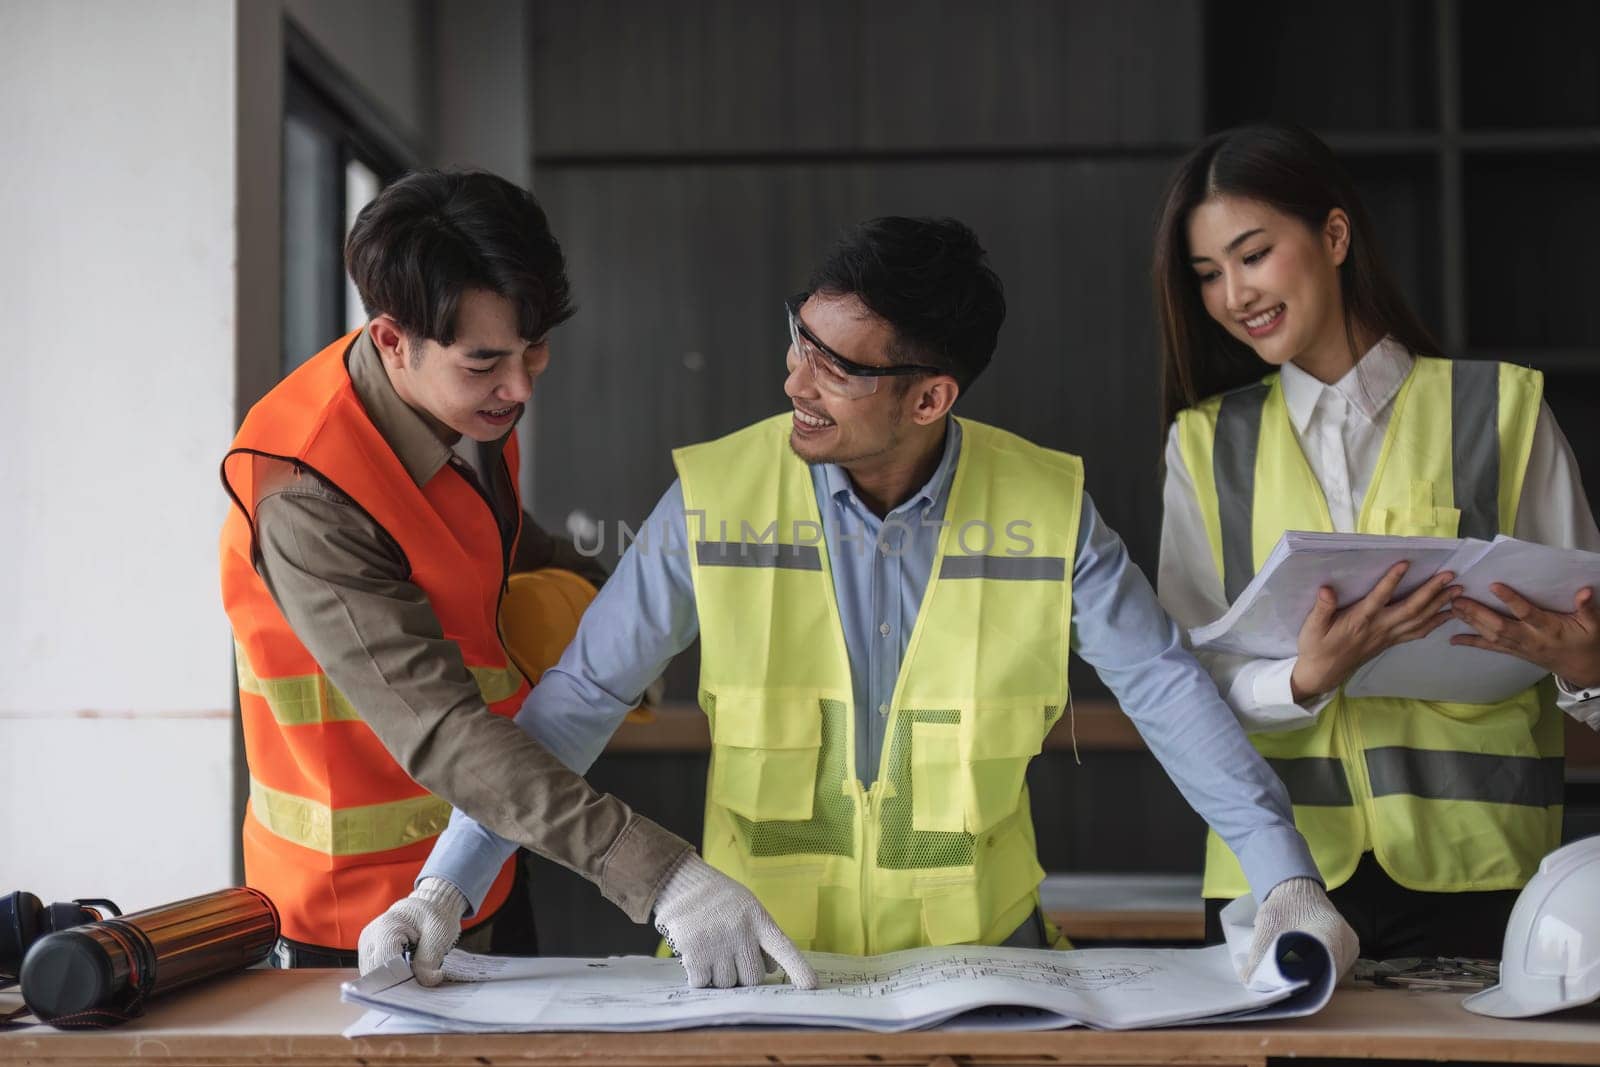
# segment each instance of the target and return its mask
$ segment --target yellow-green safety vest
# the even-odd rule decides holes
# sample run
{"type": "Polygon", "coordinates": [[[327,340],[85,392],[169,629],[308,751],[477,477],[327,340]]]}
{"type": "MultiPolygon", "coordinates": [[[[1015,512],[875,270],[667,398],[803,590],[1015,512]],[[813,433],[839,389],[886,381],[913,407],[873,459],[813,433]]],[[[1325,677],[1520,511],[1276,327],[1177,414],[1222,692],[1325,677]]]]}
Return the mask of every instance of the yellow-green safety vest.
{"type": "Polygon", "coordinates": [[[1082,461],[985,425],[961,419],[962,441],[938,548],[888,712],[886,743],[875,784],[865,790],[855,774],[855,709],[849,660],[810,469],[789,448],[791,420],[786,414],[674,453],[682,487],[701,632],[700,702],[712,726],[703,851],[706,860],[750,888],[800,948],[865,955],[929,945],[1001,942],[1035,911],[1041,878],[1024,774],[1066,704],[1072,576],[1082,491],[1082,461]]]}
{"type": "MultiPolygon", "coordinates": [[[[1339,690],[1308,727],[1250,737],[1290,790],[1296,820],[1330,889],[1345,882],[1369,848],[1388,875],[1407,888],[1431,891],[1505,890],[1522,886],[1559,841],[1562,815],[1563,724],[1548,680],[1501,703],[1467,704],[1392,698],[1353,698],[1339,690]]],[[[1542,374],[1512,365],[1421,357],[1401,385],[1356,529],[1361,533],[1488,538],[1513,529],[1542,394],[1542,374]]],[[[1277,373],[1179,413],[1178,436],[1227,598],[1236,600],[1285,530],[1334,531],[1326,500],[1294,433],[1277,373]]],[[[1208,839],[1203,894],[1208,897],[1235,897],[1249,890],[1236,858],[1214,832],[1208,839]]]]}

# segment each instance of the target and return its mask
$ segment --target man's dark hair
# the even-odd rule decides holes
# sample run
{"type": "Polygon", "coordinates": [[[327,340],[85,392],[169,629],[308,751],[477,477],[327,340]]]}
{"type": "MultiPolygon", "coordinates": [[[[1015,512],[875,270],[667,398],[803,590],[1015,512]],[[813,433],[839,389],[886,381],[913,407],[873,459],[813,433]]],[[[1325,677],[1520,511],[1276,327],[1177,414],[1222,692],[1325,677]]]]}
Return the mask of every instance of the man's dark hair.
{"type": "Polygon", "coordinates": [[[892,327],[897,341],[888,354],[892,362],[929,364],[948,371],[964,394],[990,361],[1006,311],[1002,282],[986,262],[986,253],[971,229],[955,219],[884,217],[867,221],[847,231],[810,278],[809,290],[834,295],[854,295],[892,327]]]}
{"type": "Polygon", "coordinates": [[[457,309],[463,292],[479,288],[509,299],[517,309],[520,336],[529,341],[539,340],[573,313],[563,255],[540,205],[528,191],[485,171],[432,171],[410,172],[386,188],[361,210],[345,244],[345,264],[369,316],[390,314],[408,334],[448,345],[455,341],[457,309]]]}

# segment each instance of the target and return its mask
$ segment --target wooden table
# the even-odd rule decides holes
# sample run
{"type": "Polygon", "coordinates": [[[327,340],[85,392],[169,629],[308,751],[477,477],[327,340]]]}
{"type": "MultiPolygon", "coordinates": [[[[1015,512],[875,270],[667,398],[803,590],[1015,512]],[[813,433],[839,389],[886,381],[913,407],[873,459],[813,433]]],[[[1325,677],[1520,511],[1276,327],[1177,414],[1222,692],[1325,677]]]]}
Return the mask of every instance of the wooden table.
{"type": "Polygon", "coordinates": [[[1041,906],[1049,918],[1073,943],[1097,941],[1138,942],[1201,942],[1204,937],[1204,912],[1200,875],[1158,874],[1059,873],[1047,875],[1040,887],[1041,906]]]}
{"type": "Polygon", "coordinates": [[[553,1034],[417,1036],[347,1040],[338,1035],[361,1011],[338,1001],[338,985],[354,971],[252,971],[155,1001],[148,1016],[119,1029],[101,1032],[60,1032],[45,1028],[0,1033],[0,1063],[73,1065],[136,1064],[347,1065],[391,1062],[418,1065],[575,1064],[642,1067],[823,1065],[1088,1064],[1265,1064],[1267,1060],[1292,1057],[1600,1064],[1600,1010],[1584,1009],[1538,1020],[1488,1020],[1460,1009],[1458,995],[1354,988],[1340,991],[1322,1014],[1291,1022],[1113,1033],[1080,1030],[1004,1034],[952,1031],[883,1035],[838,1031],[704,1030],[651,1034],[553,1034]]]}

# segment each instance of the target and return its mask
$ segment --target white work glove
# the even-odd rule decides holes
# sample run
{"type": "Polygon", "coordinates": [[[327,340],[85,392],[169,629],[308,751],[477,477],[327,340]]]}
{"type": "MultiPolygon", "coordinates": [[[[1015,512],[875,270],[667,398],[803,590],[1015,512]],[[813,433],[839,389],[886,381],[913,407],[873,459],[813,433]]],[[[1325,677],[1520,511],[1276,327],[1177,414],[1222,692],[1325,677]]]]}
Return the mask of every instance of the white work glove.
{"type": "Polygon", "coordinates": [[[682,959],[690,987],[759,985],[770,969],[781,968],[796,988],[815,989],[818,983],[814,971],[750,890],[704,862],[697,854],[689,851],[669,875],[656,897],[655,926],[682,959]]]}
{"type": "Polygon", "coordinates": [[[1300,877],[1285,880],[1272,889],[1257,910],[1248,961],[1240,975],[1241,980],[1247,982],[1277,937],[1286,932],[1296,931],[1312,935],[1328,948],[1335,968],[1335,981],[1341,979],[1352,967],[1359,953],[1359,941],[1357,935],[1332,904],[1321,884],[1312,878],[1300,877]]]}
{"type": "Polygon", "coordinates": [[[461,918],[467,909],[467,901],[454,885],[442,878],[422,878],[411,895],[398,901],[363,929],[358,944],[360,973],[365,975],[394,957],[401,955],[408,946],[415,946],[412,956],[412,973],[421,986],[437,986],[442,979],[441,961],[459,939],[461,918]]]}

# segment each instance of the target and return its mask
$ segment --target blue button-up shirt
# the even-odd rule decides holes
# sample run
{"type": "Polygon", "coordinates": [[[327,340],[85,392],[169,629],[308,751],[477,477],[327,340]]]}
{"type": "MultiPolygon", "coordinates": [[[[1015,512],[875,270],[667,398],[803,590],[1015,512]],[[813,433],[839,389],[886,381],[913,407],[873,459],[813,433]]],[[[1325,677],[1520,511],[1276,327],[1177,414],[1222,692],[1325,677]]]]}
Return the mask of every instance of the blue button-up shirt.
{"type": "MultiPolygon", "coordinates": [[[[1184,796],[1236,853],[1258,900],[1286,877],[1319,877],[1305,842],[1294,828],[1286,789],[1248,741],[1206,673],[1182,646],[1177,628],[1162,610],[1144,574],[1133,565],[1120,538],[1103,523],[1085,493],[1072,575],[1072,648],[1104,681],[1184,796]]],[[[585,773],[646,687],[699,633],[681,485],[672,483],[585,614],[572,644],[529,696],[515,721],[571,769],[585,773]]],[[[848,652],[855,705],[857,773],[865,787],[873,781],[886,735],[887,711],[931,569],[962,438],[958,422],[951,419],[940,464],[923,488],[880,520],[860,499],[843,467],[813,464],[811,471],[848,652]]],[[[476,910],[502,864],[516,847],[457,810],[418,877],[442,877],[457,886],[476,910]]]]}

